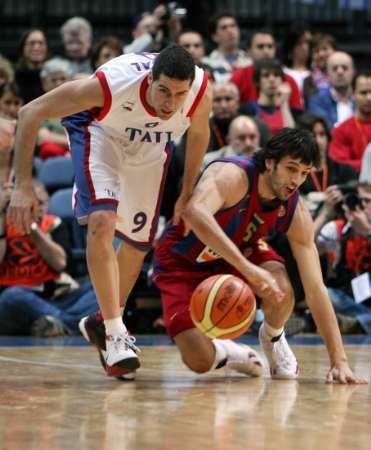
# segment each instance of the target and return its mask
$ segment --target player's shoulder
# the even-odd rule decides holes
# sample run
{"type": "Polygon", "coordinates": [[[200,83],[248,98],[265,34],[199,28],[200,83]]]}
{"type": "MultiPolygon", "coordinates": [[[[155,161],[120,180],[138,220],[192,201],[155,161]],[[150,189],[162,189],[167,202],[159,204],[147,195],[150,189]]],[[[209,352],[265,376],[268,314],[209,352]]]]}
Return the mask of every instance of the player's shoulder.
{"type": "Polygon", "coordinates": [[[157,55],[157,53],[131,53],[127,54],[124,54],[112,59],[106,63],[101,66],[98,70],[108,71],[120,69],[126,72],[130,72],[138,74],[142,74],[142,73],[150,70],[157,55]]]}

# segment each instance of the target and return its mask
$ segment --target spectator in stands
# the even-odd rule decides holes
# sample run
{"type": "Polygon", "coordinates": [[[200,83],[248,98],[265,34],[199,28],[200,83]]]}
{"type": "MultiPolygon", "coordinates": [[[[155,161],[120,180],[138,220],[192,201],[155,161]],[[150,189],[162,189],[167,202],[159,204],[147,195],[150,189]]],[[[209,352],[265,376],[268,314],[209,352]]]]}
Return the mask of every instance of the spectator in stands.
{"type": "Polygon", "coordinates": [[[360,72],[355,79],[355,84],[354,99],[356,107],[355,114],[350,118],[333,130],[333,139],[330,146],[330,155],[334,160],[352,165],[358,173],[361,168],[362,158],[366,148],[371,141],[371,72],[360,72]]]}
{"type": "Polygon", "coordinates": [[[89,21],[82,17],[72,17],[63,24],[60,31],[64,47],[65,56],[69,61],[71,65],[72,77],[88,75],[92,73],[92,67],[91,67],[89,54],[92,44],[92,35],[93,37],[92,27],[89,21]]]}
{"type": "Polygon", "coordinates": [[[346,220],[338,220],[327,223],[321,231],[317,239],[318,247],[321,253],[326,253],[332,266],[333,274],[328,277],[329,294],[339,321],[340,329],[343,333],[371,333],[370,284],[369,274],[371,270],[371,185],[365,184],[359,184],[356,193],[345,199],[343,207],[345,211],[346,220]],[[362,279],[368,284],[368,288],[362,289],[362,279]]]}
{"type": "Polygon", "coordinates": [[[239,48],[240,44],[240,30],[236,18],[233,14],[221,12],[214,16],[210,22],[210,36],[217,46],[208,56],[204,57],[202,61],[213,69],[214,73],[215,82],[228,82],[233,71],[238,68],[244,67],[251,64],[251,60],[245,52],[239,48]]]}
{"type": "Polygon", "coordinates": [[[312,65],[310,74],[304,81],[303,86],[303,90],[305,105],[307,105],[310,97],[322,89],[330,88],[330,83],[327,72],[327,61],[329,56],[336,51],[336,40],[332,35],[326,34],[318,33],[314,35],[312,42],[312,65]]]}
{"type": "Polygon", "coordinates": [[[19,111],[24,102],[21,96],[20,90],[18,86],[15,82],[10,82],[0,86],[0,116],[10,119],[17,119],[19,111]]]}
{"type": "Polygon", "coordinates": [[[91,65],[94,71],[99,67],[110,60],[123,54],[123,45],[120,39],[116,37],[112,36],[105,36],[98,41],[94,43],[92,48],[91,55],[91,65]]]}
{"type": "Polygon", "coordinates": [[[38,220],[34,222],[29,235],[21,235],[11,227],[6,225],[6,210],[9,198],[9,190],[0,190],[0,283],[2,291],[0,295],[0,334],[20,334],[42,336],[53,336],[65,334],[78,334],[78,322],[85,315],[95,312],[98,308],[96,299],[90,284],[86,283],[79,287],[77,282],[64,272],[66,266],[69,245],[65,227],[60,218],[46,214],[48,198],[45,188],[40,183],[35,181],[34,187],[39,203],[37,212],[38,220]]]}
{"type": "Polygon", "coordinates": [[[357,174],[355,170],[348,165],[339,163],[331,159],[328,154],[328,150],[331,139],[331,134],[324,119],[318,116],[314,116],[310,114],[304,114],[298,118],[297,124],[299,128],[303,128],[310,131],[314,134],[320,153],[320,163],[317,168],[313,168],[310,174],[300,188],[300,191],[311,214],[314,220],[315,233],[318,233],[325,223],[336,218],[339,214],[339,207],[340,203],[343,199],[343,194],[337,185],[344,185],[357,180],[357,174]]]}
{"type": "MultiPolygon", "coordinates": [[[[56,156],[70,156],[69,148],[66,134],[63,127],[62,127],[60,119],[50,119],[42,122],[39,130],[37,143],[39,147],[39,155],[41,159],[45,159],[56,156]]],[[[44,64],[40,74],[44,91],[48,92],[66,82],[71,80],[71,66],[67,60],[59,58],[54,58],[49,60],[44,64]]]]}
{"type": "Polygon", "coordinates": [[[255,66],[254,77],[254,81],[259,95],[257,101],[247,103],[246,108],[248,115],[254,116],[267,123],[272,134],[275,134],[284,127],[295,128],[294,112],[290,107],[289,102],[289,98],[291,90],[290,85],[284,81],[284,74],[281,66],[278,60],[272,59],[264,59],[257,62],[255,66]]]}
{"type": "MultiPolygon", "coordinates": [[[[250,38],[248,50],[249,56],[252,58],[253,64],[235,71],[230,79],[238,87],[240,94],[240,100],[242,102],[257,101],[258,95],[253,79],[253,75],[255,70],[255,64],[262,59],[274,59],[276,54],[276,45],[274,37],[270,31],[265,30],[261,30],[252,34],[250,38]]],[[[291,90],[289,101],[290,101],[290,106],[296,109],[302,109],[301,97],[299,89],[294,79],[289,75],[285,73],[285,81],[290,84],[291,90]]]]}
{"type": "Polygon", "coordinates": [[[2,56],[0,56],[0,86],[6,83],[12,82],[14,79],[14,71],[12,66],[9,60],[2,56]]]}
{"type": "Polygon", "coordinates": [[[353,60],[351,56],[344,52],[336,51],[330,55],[327,61],[327,70],[330,82],[330,87],[322,90],[315,94],[309,99],[308,108],[308,112],[323,117],[326,121],[327,125],[331,129],[339,125],[353,115],[354,109],[354,103],[352,99],[352,83],[354,72],[353,60]]]}
{"type": "Polygon", "coordinates": [[[282,47],[282,61],[285,66],[284,71],[285,73],[290,75],[295,81],[303,97],[303,85],[304,79],[310,75],[310,61],[311,51],[312,35],[309,29],[303,25],[299,24],[295,24],[288,29],[288,30],[285,34],[282,47]]]}
{"type": "Polygon", "coordinates": [[[260,134],[259,129],[254,119],[250,117],[242,115],[239,115],[231,121],[227,138],[228,144],[220,149],[206,154],[202,165],[205,166],[212,161],[219,158],[226,157],[238,156],[242,155],[248,157],[253,156],[254,151],[258,149],[261,146],[260,141],[260,134]]]}
{"type": "Polygon", "coordinates": [[[226,83],[215,83],[213,86],[213,93],[212,116],[209,121],[210,127],[210,139],[208,149],[208,151],[215,151],[226,145],[229,126],[231,122],[238,114],[240,104],[239,101],[239,94],[234,84],[228,82],[226,83]]]}
{"type": "Polygon", "coordinates": [[[42,95],[43,91],[40,76],[40,71],[44,62],[45,62],[48,57],[48,44],[44,32],[39,29],[31,29],[23,34],[19,42],[18,55],[18,59],[16,64],[15,79],[20,89],[21,96],[26,103],[42,95]]]}
{"type": "Polygon", "coordinates": [[[143,52],[143,51],[150,52],[160,51],[169,44],[177,41],[178,37],[182,30],[182,26],[180,18],[176,12],[169,4],[160,4],[151,12],[145,12],[135,17],[134,18],[134,27],[132,32],[133,40],[132,42],[124,47],[124,53],[143,52]]]}
{"type": "Polygon", "coordinates": [[[185,48],[192,56],[196,64],[200,67],[207,71],[210,80],[214,80],[213,69],[208,65],[203,63],[202,60],[205,55],[205,49],[203,39],[200,33],[190,30],[188,31],[183,31],[179,36],[178,40],[178,44],[185,48]]]}

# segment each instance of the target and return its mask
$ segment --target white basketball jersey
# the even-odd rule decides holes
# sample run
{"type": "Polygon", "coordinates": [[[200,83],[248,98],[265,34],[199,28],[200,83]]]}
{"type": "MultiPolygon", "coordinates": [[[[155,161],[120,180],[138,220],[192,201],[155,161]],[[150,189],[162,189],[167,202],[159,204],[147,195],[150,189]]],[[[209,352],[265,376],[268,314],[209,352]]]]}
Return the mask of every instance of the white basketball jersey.
{"type": "Polygon", "coordinates": [[[105,104],[97,118],[91,125],[99,127],[120,145],[126,147],[126,153],[138,155],[138,152],[143,151],[153,153],[153,146],[164,149],[166,144],[179,138],[190,125],[190,119],[193,112],[200,100],[207,84],[207,76],[202,69],[196,67],[195,78],[182,108],[175,113],[168,121],[160,119],[146,101],[145,95],[148,85],[147,78],[157,54],[144,53],[123,55],[112,60],[100,67],[95,74],[100,80],[105,95],[105,104]]]}

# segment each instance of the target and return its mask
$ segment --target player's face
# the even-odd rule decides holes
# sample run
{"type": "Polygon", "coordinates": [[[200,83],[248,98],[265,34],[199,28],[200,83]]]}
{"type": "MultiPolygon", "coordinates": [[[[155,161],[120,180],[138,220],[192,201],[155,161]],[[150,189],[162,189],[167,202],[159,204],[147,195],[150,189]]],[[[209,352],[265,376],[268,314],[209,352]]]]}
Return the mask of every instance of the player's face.
{"type": "Polygon", "coordinates": [[[151,76],[149,76],[149,87],[147,93],[147,101],[155,110],[159,118],[163,120],[169,120],[183,105],[190,88],[191,84],[190,80],[181,80],[170,78],[165,75],[161,74],[158,80],[153,80],[151,76]]]}
{"type": "Polygon", "coordinates": [[[311,170],[312,166],[305,164],[298,159],[294,159],[288,155],[282,158],[278,163],[273,160],[266,160],[267,174],[267,181],[268,187],[274,196],[283,201],[288,199],[300,186],[304,182],[311,170]]]}

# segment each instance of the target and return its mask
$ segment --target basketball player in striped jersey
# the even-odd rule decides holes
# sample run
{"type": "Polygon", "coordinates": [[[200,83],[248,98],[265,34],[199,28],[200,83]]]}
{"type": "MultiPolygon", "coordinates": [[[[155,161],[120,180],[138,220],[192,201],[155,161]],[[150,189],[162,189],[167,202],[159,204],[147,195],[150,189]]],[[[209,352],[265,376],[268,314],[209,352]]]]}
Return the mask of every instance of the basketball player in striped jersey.
{"type": "Polygon", "coordinates": [[[232,273],[245,279],[260,299],[265,318],[259,332],[260,343],[269,363],[272,379],[295,379],[298,375],[297,361],[285,338],[284,326],[292,311],[294,304],[293,291],[285,268],[284,261],[269,245],[267,240],[278,232],[286,233],[299,269],[309,307],[329,353],[331,367],[326,378],[327,382],[360,383],[366,382],[354,375],[348,364],[334,312],[323,282],[318,255],[314,241],[313,223],[309,214],[299,196],[298,189],[319,159],[319,151],[312,135],[308,131],[285,128],[281,131],[250,159],[245,157],[225,158],[213,161],[206,167],[182,216],[189,233],[185,233],[184,225],[171,223],[167,226],[155,251],[154,278],[162,296],[165,324],[170,335],[175,341],[187,366],[198,373],[225,365],[251,376],[258,376],[262,374],[260,358],[254,350],[230,340],[210,339],[195,328],[190,316],[189,305],[192,292],[200,282],[211,275],[226,273],[232,273]]]}
{"type": "Polygon", "coordinates": [[[97,316],[85,318],[79,324],[84,336],[97,346],[101,361],[108,375],[120,377],[140,366],[134,338],[129,336],[122,320],[123,308],[140,271],[146,251],[150,248],[156,229],[161,198],[173,143],[188,129],[184,180],[180,196],[175,206],[175,222],[179,218],[192,192],[209,139],[208,120],[211,108],[211,95],[206,73],[195,65],[190,54],[179,45],[171,45],[158,54],[131,54],[119,56],[100,67],[92,77],[67,83],[26,105],[20,112],[15,147],[15,185],[9,209],[9,219],[20,232],[28,233],[33,221],[36,202],[31,183],[32,157],[40,121],[51,118],[64,117],[63,122],[68,134],[75,169],[74,210],[80,224],[87,224],[87,259],[90,276],[97,296],[101,311],[97,316]],[[123,240],[118,254],[113,253],[112,240],[115,234],[123,240]]]}

